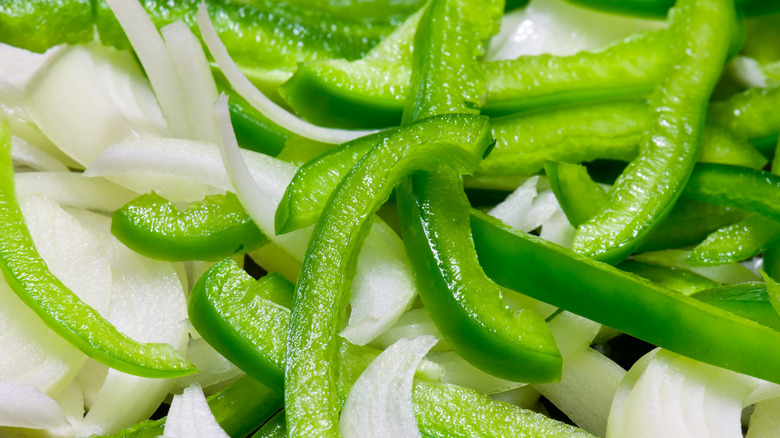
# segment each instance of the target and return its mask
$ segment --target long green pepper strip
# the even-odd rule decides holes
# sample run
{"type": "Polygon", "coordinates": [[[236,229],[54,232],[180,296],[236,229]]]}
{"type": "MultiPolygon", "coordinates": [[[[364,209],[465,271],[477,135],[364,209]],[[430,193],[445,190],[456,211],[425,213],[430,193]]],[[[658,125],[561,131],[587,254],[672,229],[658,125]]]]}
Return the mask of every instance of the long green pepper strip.
{"type": "Polygon", "coordinates": [[[177,351],[168,344],[144,344],[137,342],[118,330],[97,312],[82,301],[59,280],[51,272],[37,251],[16,199],[14,188],[14,173],[11,155],[11,133],[6,121],[0,119],[0,234],[3,238],[0,242],[0,267],[7,283],[22,301],[29,307],[53,330],[78,349],[99,362],[123,372],[144,377],[178,377],[196,372],[196,368],[177,351]]]}
{"type": "Polygon", "coordinates": [[[625,258],[637,247],[655,225],[669,213],[693,169],[699,150],[707,103],[725,60],[734,24],[736,20],[733,3],[727,0],[682,0],[672,10],[672,29],[676,35],[672,46],[674,66],[651,97],[654,119],[640,146],[640,155],[632,161],[613,187],[610,202],[600,213],[578,229],[573,246],[578,252],[603,260],[616,261],[625,258]]]}
{"type": "Polygon", "coordinates": [[[336,395],[338,333],[341,328],[350,282],[354,274],[358,251],[368,230],[369,218],[389,196],[397,181],[415,170],[436,168],[441,165],[451,166],[461,172],[472,172],[491,143],[486,116],[450,115],[429,118],[409,126],[377,145],[349,171],[330,198],[315,229],[305,255],[296,287],[288,338],[285,377],[285,399],[288,429],[291,437],[338,437],[338,421],[341,405],[336,395]]]}

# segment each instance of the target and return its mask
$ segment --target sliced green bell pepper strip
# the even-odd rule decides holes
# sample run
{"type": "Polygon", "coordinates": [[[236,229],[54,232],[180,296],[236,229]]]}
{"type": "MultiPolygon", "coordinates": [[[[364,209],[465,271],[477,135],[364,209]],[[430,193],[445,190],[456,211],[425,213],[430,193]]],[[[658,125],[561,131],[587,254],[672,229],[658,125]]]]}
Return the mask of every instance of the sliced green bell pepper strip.
{"type": "Polygon", "coordinates": [[[693,266],[709,266],[745,260],[758,254],[772,241],[780,235],[780,223],[758,214],[751,214],[741,221],[719,229],[710,235],[702,242],[694,248],[686,259],[687,263],[693,266]]]}
{"type": "Polygon", "coordinates": [[[44,52],[49,48],[59,44],[76,44],[91,41],[94,35],[92,11],[93,12],[92,0],[59,0],[55,1],[45,0],[10,0],[0,3],[0,40],[4,43],[36,52],[44,52]]]}
{"type": "Polygon", "coordinates": [[[683,196],[697,201],[737,208],[746,212],[754,212],[776,221],[780,221],[780,177],[766,171],[719,164],[698,163],[693,171],[683,192],[683,196]]]}
{"type": "Polygon", "coordinates": [[[608,198],[605,190],[591,179],[583,165],[558,162],[546,162],[545,167],[545,172],[551,187],[564,213],[572,226],[576,227],[585,222],[595,215],[606,202],[608,198]]]}
{"type": "Polygon", "coordinates": [[[349,171],[331,196],[314,231],[302,263],[301,272],[296,288],[288,338],[285,377],[285,401],[290,437],[336,436],[338,432],[338,414],[340,409],[335,386],[338,331],[340,331],[351,279],[354,273],[359,248],[368,230],[369,218],[389,196],[397,181],[418,169],[433,169],[441,165],[450,166],[462,172],[471,172],[492,142],[485,116],[449,115],[425,119],[401,130],[385,141],[380,142],[349,171]]]}
{"type": "MultiPolygon", "coordinates": [[[[675,5],[675,0],[565,0],[570,3],[600,11],[639,17],[650,18],[662,18],[666,17],[671,7],[675,5]]],[[[737,11],[749,17],[771,14],[780,11],[780,1],[774,0],[735,0],[735,6],[737,11]]]]}
{"type": "Polygon", "coordinates": [[[707,114],[707,120],[726,128],[734,134],[750,140],[769,156],[774,150],[780,130],[780,115],[777,110],[780,103],[780,87],[766,88],[751,88],[735,95],[725,101],[712,103],[707,114]]]}
{"type": "Polygon", "coordinates": [[[499,284],[553,305],[558,306],[658,346],[704,362],[775,382],[780,382],[780,370],[775,365],[780,358],[780,332],[662,287],[528,234],[518,232],[481,213],[473,212],[472,227],[475,243],[483,269],[499,284]]]}
{"type": "Polygon", "coordinates": [[[562,360],[553,338],[542,317],[530,308],[515,312],[509,309],[498,286],[487,278],[478,263],[470,234],[469,218],[460,213],[469,210],[470,206],[463,192],[459,176],[441,169],[434,177],[415,176],[410,184],[404,184],[398,189],[399,213],[407,255],[414,269],[419,294],[431,318],[445,338],[462,357],[481,370],[504,379],[534,383],[560,380],[562,360]]]}
{"type": "Polygon", "coordinates": [[[652,281],[660,286],[677,291],[685,295],[691,295],[697,292],[721,286],[721,283],[715,281],[702,276],[691,271],[676,267],[664,266],[640,262],[633,260],[626,260],[617,265],[618,269],[638,275],[652,281]]]}
{"type": "Polygon", "coordinates": [[[761,282],[742,283],[703,290],[691,295],[691,297],[758,323],[780,331],[780,317],[770,302],[766,284],[761,282]]]}
{"type": "Polygon", "coordinates": [[[675,36],[671,49],[674,68],[670,68],[666,76],[651,97],[651,106],[654,116],[648,132],[644,135],[639,156],[632,161],[616,182],[610,194],[610,201],[601,212],[578,228],[572,247],[577,251],[602,260],[617,261],[626,258],[659,222],[668,214],[684,187],[698,156],[707,105],[711,93],[722,69],[731,40],[730,35],[736,18],[732,3],[727,0],[680,0],[672,10],[672,31],[675,36]]]}
{"type": "MultiPolygon", "coordinates": [[[[248,376],[244,376],[225,388],[207,397],[207,402],[211,411],[220,427],[232,438],[242,438],[247,436],[283,407],[283,396],[248,376]]],[[[99,438],[156,438],[162,435],[165,423],[165,418],[154,420],[148,420],[138,423],[115,434],[105,435],[99,438]]]]}
{"type": "Polygon", "coordinates": [[[145,344],[137,342],[121,332],[91,307],[82,301],[57,278],[51,272],[37,251],[18,204],[14,190],[14,171],[11,155],[11,134],[6,120],[0,120],[0,236],[0,268],[7,283],[19,298],[40,317],[42,321],[64,339],[86,354],[99,362],[123,372],[146,377],[178,377],[196,372],[194,366],[168,344],[145,344]]]}
{"type": "Polygon", "coordinates": [[[170,261],[203,260],[217,260],[251,251],[266,244],[270,241],[257,227],[245,211],[235,194],[229,192],[225,195],[216,195],[207,197],[202,201],[191,204],[187,210],[183,211],[164,198],[153,192],[142,195],[114,212],[112,216],[111,233],[130,248],[141,254],[154,259],[170,261]]]}
{"type": "Polygon", "coordinates": [[[265,343],[274,340],[261,336],[265,332],[286,324],[290,316],[289,309],[292,299],[293,285],[279,274],[268,275],[256,281],[230,259],[225,259],[208,270],[193,287],[188,300],[188,312],[190,321],[201,336],[213,347],[234,364],[258,381],[283,394],[284,343],[265,343]],[[275,306],[268,302],[270,294],[286,296],[286,303],[275,306]]]}
{"type": "MultiPolygon", "coordinates": [[[[578,428],[562,423],[540,414],[495,401],[472,390],[456,386],[434,383],[418,378],[412,396],[419,428],[424,436],[438,437],[461,436],[477,437],[522,436],[544,438],[562,436],[581,438],[592,438],[589,434],[578,428]]],[[[237,324],[235,331],[246,338],[242,341],[256,346],[252,351],[243,350],[242,354],[259,355],[272,358],[271,362],[275,364],[283,362],[285,357],[284,348],[288,331],[289,320],[273,319],[273,323],[263,325],[263,330],[241,330],[240,328],[256,323],[256,318],[248,312],[240,312],[232,318],[230,324],[237,324]]],[[[355,346],[341,339],[339,350],[339,367],[337,389],[339,403],[343,403],[350,389],[361,373],[380,352],[372,348],[355,346]]],[[[241,295],[249,276],[236,268],[224,269],[220,266],[203,275],[212,278],[206,282],[218,281],[233,292],[223,291],[227,295],[241,295]]],[[[280,411],[252,437],[263,438],[288,436],[284,415],[280,411]]],[[[268,310],[290,313],[281,300],[274,301],[262,299],[257,302],[268,310]]],[[[268,373],[266,381],[270,386],[282,386],[281,367],[276,372],[268,373]],[[269,379],[279,379],[273,383],[269,379]]],[[[220,416],[215,412],[221,424],[220,416]]]]}

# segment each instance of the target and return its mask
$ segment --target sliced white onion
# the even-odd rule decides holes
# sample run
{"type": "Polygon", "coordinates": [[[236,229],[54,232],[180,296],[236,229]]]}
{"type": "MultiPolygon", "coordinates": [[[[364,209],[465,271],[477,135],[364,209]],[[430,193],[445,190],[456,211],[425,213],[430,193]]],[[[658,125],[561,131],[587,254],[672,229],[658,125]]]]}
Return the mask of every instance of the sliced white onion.
{"type": "Polygon", "coordinates": [[[571,4],[561,0],[532,0],[528,6],[516,10],[503,15],[500,32],[493,38],[485,58],[490,61],[495,60],[513,59],[525,55],[536,55],[546,53],[564,56],[569,55],[585,50],[596,50],[622,39],[635,32],[658,29],[667,26],[663,20],[644,20],[624,17],[617,15],[598,12],[571,4]]]}
{"type": "Polygon", "coordinates": [[[571,248],[575,233],[575,228],[570,224],[568,219],[562,210],[556,210],[548,219],[541,224],[540,237],[547,240],[567,248],[571,248]]]}
{"type": "Polygon", "coordinates": [[[169,132],[179,138],[189,138],[189,124],[187,120],[188,109],[185,102],[183,89],[174,65],[164,41],[146,12],[140,3],[132,0],[107,0],[107,3],[116,17],[129,40],[148,77],[163,113],[168,123],[169,132]]]}
{"type": "Polygon", "coordinates": [[[180,392],[194,383],[206,389],[213,385],[234,379],[245,374],[241,370],[220,354],[204,340],[200,338],[190,340],[187,352],[187,359],[191,361],[198,370],[198,373],[187,376],[177,379],[172,391],[175,392],[180,392]]]}
{"type": "Polygon", "coordinates": [[[47,196],[63,206],[74,207],[107,212],[112,212],[135,198],[137,194],[102,178],[89,178],[80,173],[70,172],[25,172],[15,174],[15,187],[18,198],[35,194],[47,196]]]}
{"type": "Polygon", "coordinates": [[[146,80],[130,54],[95,44],[85,46],[69,46],[58,52],[28,84],[26,95],[26,106],[28,114],[41,130],[64,152],[82,165],[87,165],[107,146],[127,138],[140,135],[159,134],[162,119],[146,80]]]}
{"type": "Polygon", "coordinates": [[[563,312],[551,320],[549,325],[561,353],[563,361],[562,377],[560,382],[545,384],[534,384],[534,388],[547,398],[579,426],[597,436],[604,436],[611,404],[618,386],[625,373],[623,369],[612,361],[589,347],[591,342],[600,329],[600,325],[585,318],[569,312],[563,312]]]}
{"type": "Polygon", "coordinates": [[[67,166],[50,154],[34,145],[16,136],[12,136],[11,142],[12,146],[12,158],[15,164],[20,164],[36,170],[44,171],[63,172],[68,170],[67,166]]]}
{"type": "Polygon", "coordinates": [[[780,437],[780,398],[772,398],[761,401],[755,404],[755,408],[751,416],[746,438],[776,438],[780,437]]]}
{"type": "Polygon", "coordinates": [[[201,388],[198,384],[192,384],[179,395],[174,395],[166,420],[163,436],[169,438],[229,438],[228,434],[220,427],[209,408],[201,388]]]}
{"type": "Polygon", "coordinates": [[[187,90],[183,94],[189,126],[188,138],[214,143],[218,140],[216,131],[212,119],[213,105],[219,95],[207,60],[200,42],[185,23],[178,21],[160,29],[170,56],[170,58],[176,70],[182,90],[187,90]]]}
{"type": "MultiPolygon", "coordinates": [[[[107,264],[105,252],[97,238],[51,200],[37,196],[20,198],[20,204],[37,249],[53,273],[86,303],[101,312],[108,309],[111,274],[107,264]]],[[[0,380],[28,384],[50,394],[55,394],[62,390],[76,375],[86,359],[84,355],[51,330],[2,282],[0,289],[0,351],[5,352],[0,358],[0,380]]]]}
{"type": "Polygon", "coordinates": [[[40,429],[46,429],[64,427],[68,425],[67,417],[57,402],[34,386],[10,383],[0,383],[0,426],[40,429]]]}
{"type": "Polygon", "coordinates": [[[202,3],[196,16],[203,40],[218,66],[234,90],[257,110],[274,123],[300,136],[324,143],[339,144],[376,132],[372,130],[366,131],[357,131],[325,128],[314,125],[296,117],[272,101],[255,87],[243,73],[231,58],[213,26],[204,5],[202,3]]]}
{"type": "MultiPolygon", "coordinates": [[[[374,219],[374,224],[371,228],[358,258],[356,275],[352,283],[352,301],[355,305],[346,333],[350,340],[359,345],[367,343],[392,325],[409,307],[416,294],[413,278],[398,237],[390,228],[378,219],[374,219]]],[[[240,151],[231,125],[227,103],[227,97],[222,95],[215,106],[215,121],[221,134],[220,148],[225,168],[230,177],[239,199],[249,215],[262,231],[278,246],[291,255],[302,259],[312,231],[312,226],[280,236],[275,236],[273,217],[289,179],[280,187],[281,178],[277,178],[276,185],[265,184],[256,180],[240,151]]]]}
{"type": "Polygon", "coordinates": [[[424,356],[437,341],[434,336],[422,336],[417,338],[400,340],[379,355],[358,378],[348,395],[340,417],[340,431],[345,438],[403,438],[420,437],[413,411],[411,395],[414,373],[424,356]]]}
{"type": "Polygon", "coordinates": [[[481,393],[489,395],[500,393],[512,390],[527,385],[524,383],[505,380],[491,375],[473,366],[459,355],[453,351],[437,353],[430,353],[427,359],[443,368],[442,382],[471,388],[481,393]]]}
{"type": "Polygon", "coordinates": [[[53,48],[42,54],[33,52],[6,44],[0,42],[0,58],[4,59],[0,66],[0,79],[7,81],[14,86],[21,90],[25,88],[27,82],[35,72],[57,49],[53,48]]]}
{"type": "Polygon", "coordinates": [[[433,351],[443,352],[452,350],[452,348],[443,337],[431,319],[428,313],[424,308],[408,310],[396,321],[394,325],[375,338],[371,345],[383,350],[403,338],[416,338],[425,335],[430,335],[435,336],[438,340],[437,346],[433,347],[433,351]]]}
{"type": "Polygon", "coordinates": [[[741,414],[744,407],[765,397],[774,398],[778,396],[778,386],[750,377],[690,359],[662,349],[656,349],[634,365],[621,383],[613,403],[607,431],[607,437],[634,437],[639,438],[665,436],[707,438],[742,438],[741,414]]]}
{"type": "MultiPolygon", "coordinates": [[[[107,248],[112,275],[111,306],[105,317],[120,330],[141,342],[167,343],[182,352],[186,351],[187,339],[187,326],[181,322],[186,319],[186,302],[182,283],[171,263],[156,261],[141,256],[128,249],[110,234],[110,218],[81,210],[74,213],[84,225],[100,235],[103,245],[107,248]]],[[[111,369],[78,431],[78,436],[112,433],[149,417],[160,404],[174,383],[174,379],[155,379],[133,376],[111,369]]]]}
{"type": "Polygon", "coordinates": [[[511,226],[526,231],[532,230],[533,228],[526,230],[521,228],[525,221],[525,216],[530,209],[537,194],[537,187],[539,176],[534,176],[529,178],[518,187],[502,202],[491,209],[488,214],[501,220],[511,226]]]}
{"type": "Polygon", "coordinates": [[[768,83],[767,78],[760,63],[754,59],[746,56],[737,55],[725,66],[735,79],[742,85],[749,88],[752,87],[767,88],[768,83]]]}

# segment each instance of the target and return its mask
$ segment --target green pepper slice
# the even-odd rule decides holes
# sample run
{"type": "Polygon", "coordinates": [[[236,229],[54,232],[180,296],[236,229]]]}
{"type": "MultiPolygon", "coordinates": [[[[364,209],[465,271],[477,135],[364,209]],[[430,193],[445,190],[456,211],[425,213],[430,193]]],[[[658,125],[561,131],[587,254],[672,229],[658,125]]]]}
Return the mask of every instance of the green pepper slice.
{"type": "Polygon", "coordinates": [[[279,326],[285,325],[291,316],[288,309],[292,301],[293,285],[279,274],[270,274],[256,281],[230,259],[224,259],[204,274],[192,289],[188,302],[188,312],[190,320],[201,336],[225,357],[252,377],[279,393],[283,394],[284,343],[267,343],[273,339],[264,338],[261,334],[279,326]],[[282,295],[282,304],[275,306],[268,302],[269,294],[282,295]]]}
{"type": "MultiPolygon", "coordinates": [[[[596,10],[606,12],[646,18],[662,18],[667,16],[670,8],[674,6],[676,0],[567,0],[568,2],[596,10]]],[[[735,0],[736,10],[749,17],[771,14],[780,11],[780,1],[772,0],[735,0]]]]}
{"type": "Polygon", "coordinates": [[[545,167],[545,172],[548,178],[551,188],[559,202],[564,213],[572,226],[576,227],[593,217],[607,200],[606,191],[591,179],[583,165],[557,162],[546,162],[545,167]]]}
{"type": "Polygon", "coordinates": [[[452,166],[462,172],[472,171],[492,142],[485,116],[448,115],[428,118],[400,130],[385,141],[380,142],[347,173],[328,202],[316,226],[302,264],[300,277],[296,286],[288,339],[285,378],[285,399],[288,427],[291,436],[336,436],[338,432],[338,414],[340,407],[336,394],[336,371],[337,341],[351,278],[354,273],[358,250],[368,229],[370,215],[376,211],[400,179],[419,169],[432,169],[441,165],[452,166]]]}
{"type": "Polygon", "coordinates": [[[481,213],[473,212],[472,227],[476,248],[485,272],[499,284],[553,305],[558,306],[653,344],[704,362],[775,382],[780,382],[780,370],[775,365],[780,358],[780,332],[668,289],[662,288],[640,278],[528,234],[518,232],[481,213]]]}
{"type": "Polygon", "coordinates": [[[154,259],[172,261],[201,260],[219,260],[227,257],[252,251],[268,243],[268,239],[257,227],[244,210],[235,194],[229,192],[225,195],[208,196],[202,201],[194,203],[185,211],[181,211],[171,202],[153,192],[139,197],[114,212],[112,216],[111,233],[121,241],[136,252],[154,259]]]}
{"type": "Polygon", "coordinates": [[[577,251],[602,260],[618,261],[628,256],[671,209],[692,171],[698,155],[707,103],[726,58],[732,29],[736,20],[732,2],[725,0],[681,0],[672,10],[672,30],[677,36],[672,46],[674,66],[650,98],[654,117],[648,132],[644,135],[639,156],[632,161],[616,182],[610,194],[610,201],[601,212],[578,228],[573,246],[577,251]]]}
{"type": "Polygon", "coordinates": [[[74,346],[97,361],[123,372],[146,377],[176,377],[194,373],[195,369],[180,353],[167,344],[142,344],[132,339],[117,329],[92,308],[83,302],[58,279],[53,275],[35,248],[15,196],[13,163],[11,157],[11,133],[6,121],[0,119],[0,234],[3,238],[0,242],[0,268],[6,281],[19,298],[29,307],[53,330],[74,346]]]}
{"type": "Polygon", "coordinates": [[[718,287],[695,292],[692,297],[714,306],[780,331],[780,317],[770,302],[766,284],[761,282],[750,282],[718,287]]]}

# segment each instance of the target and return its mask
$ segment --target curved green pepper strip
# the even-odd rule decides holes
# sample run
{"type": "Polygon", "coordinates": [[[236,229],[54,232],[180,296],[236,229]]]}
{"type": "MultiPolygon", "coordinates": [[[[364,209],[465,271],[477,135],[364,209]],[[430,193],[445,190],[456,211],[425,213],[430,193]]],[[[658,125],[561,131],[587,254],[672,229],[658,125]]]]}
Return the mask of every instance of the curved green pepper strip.
{"type": "Polygon", "coordinates": [[[780,115],[777,109],[780,104],[780,87],[768,88],[751,88],[735,95],[725,101],[712,103],[707,114],[707,119],[730,130],[734,134],[750,140],[768,154],[773,153],[777,140],[777,136],[780,131],[780,115]]]}
{"type": "Polygon", "coordinates": [[[578,228],[572,247],[577,251],[602,260],[618,261],[629,255],[647,235],[670,211],[692,171],[698,155],[708,100],[725,60],[735,16],[732,2],[725,0],[681,0],[672,10],[672,30],[677,37],[672,47],[675,67],[669,70],[668,75],[651,96],[651,106],[654,115],[652,124],[643,138],[639,156],[631,162],[612,188],[610,201],[600,213],[578,228]]]}
{"type": "MultiPolygon", "coordinates": [[[[232,438],[242,438],[247,436],[270,418],[283,407],[283,396],[248,376],[244,376],[225,388],[207,397],[206,399],[210,409],[220,427],[232,438]]],[[[99,438],[156,438],[162,435],[165,424],[165,417],[157,420],[148,420],[138,423],[115,434],[105,435],[99,438]]]]}
{"type": "Polygon", "coordinates": [[[757,214],[751,214],[741,221],[719,229],[710,235],[702,242],[693,249],[685,261],[692,266],[709,266],[745,260],[758,254],[772,241],[780,235],[780,223],[773,220],[757,214]]]}
{"type": "Polygon", "coordinates": [[[337,335],[341,327],[345,304],[359,249],[367,231],[370,217],[388,197],[399,179],[419,169],[433,169],[441,165],[452,166],[462,172],[472,171],[491,143],[486,116],[448,115],[429,118],[400,130],[386,140],[379,143],[348,172],[332,195],[315,229],[302,264],[300,276],[296,287],[287,347],[287,365],[285,375],[285,394],[288,428],[292,437],[336,436],[338,432],[338,414],[340,409],[335,390],[337,335]]]}
{"type": "Polygon", "coordinates": [[[292,302],[293,285],[279,274],[268,275],[256,281],[230,259],[225,259],[208,270],[193,287],[188,302],[188,312],[190,321],[201,336],[225,357],[252,377],[279,393],[283,394],[284,343],[275,343],[261,335],[278,326],[286,325],[290,315],[288,308],[292,302]],[[286,303],[274,307],[269,301],[268,294],[287,295],[286,303]]]}
{"type": "MultiPolygon", "coordinates": [[[[597,159],[610,159],[629,161],[635,158],[639,152],[639,144],[643,134],[650,125],[651,113],[647,103],[639,101],[616,101],[551,109],[527,114],[523,113],[492,119],[491,126],[497,142],[496,147],[477,169],[475,175],[527,175],[536,173],[542,169],[545,161],[588,162],[597,159]]],[[[698,160],[705,162],[727,163],[758,168],[763,167],[768,160],[747,141],[712,123],[706,123],[698,160]]]]}
{"type": "Polygon", "coordinates": [[[518,232],[481,213],[473,212],[472,227],[475,243],[483,269],[499,284],[553,305],[558,306],[653,344],[704,362],[775,382],[780,384],[780,369],[775,365],[780,358],[780,332],[662,287],[528,234],[518,232]]]}
{"type": "MultiPolygon", "coordinates": [[[[565,0],[570,3],[600,11],[619,14],[648,18],[662,18],[666,17],[671,7],[674,6],[675,0],[565,0]]],[[[780,1],[774,0],[736,0],[735,4],[737,11],[749,17],[771,14],[776,12],[780,12],[780,1]]]]}
{"type": "Polygon", "coordinates": [[[594,182],[587,173],[587,169],[582,165],[558,162],[546,162],[545,171],[552,189],[564,213],[572,226],[576,227],[593,217],[607,201],[607,194],[603,187],[594,182]]]}
{"type": "MultiPolygon", "coordinates": [[[[563,436],[578,438],[593,438],[582,430],[557,421],[543,415],[495,401],[472,390],[452,385],[444,385],[417,379],[412,396],[419,428],[424,436],[468,436],[473,437],[524,436],[538,438],[549,438],[563,436]],[[463,415],[465,411],[474,415],[463,415]]],[[[242,312],[230,321],[237,325],[235,332],[246,337],[243,342],[255,345],[255,349],[243,353],[272,358],[272,364],[284,362],[284,352],[289,320],[275,318],[271,324],[264,324],[262,330],[243,330],[239,328],[256,323],[256,318],[247,312],[242,312]]],[[[342,340],[339,347],[338,400],[342,404],[357,377],[380,352],[369,347],[358,347],[342,340]]],[[[234,291],[229,293],[241,294],[248,275],[237,269],[216,268],[205,275],[215,280],[218,276],[223,286],[234,291]]],[[[265,438],[287,436],[284,414],[280,411],[252,437],[265,438]]],[[[290,312],[285,306],[282,299],[277,301],[259,300],[266,309],[285,313],[289,316],[290,312]]],[[[282,386],[282,367],[268,374],[264,380],[271,386],[282,386]]],[[[219,412],[215,411],[219,422],[224,427],[219,412]]],[[[143,435],[132,438],[147,438],[143,435]]]]}
{"type": "Polygon", "coordinates": [[[0,268],[7,283],[20,299],[40,317],[42,321],[64,339],[95,360],[123,372],[145,377],[177,377],[197,372],[192,364],[168,344],[142,344],[132,339],[117,329],[92,308],[83,302],[58,279],[53,275],[36,249],[15,196],[13,163],[11,157],[11,134],[7,122],[0,119],[0,234],[3,238],[0,242],[0,268]]]}
{"type": "Polygon", "coordinates": [[[698,163],[683,191],[683,196],[697,201],[737,208],[744,211],[757,213],[780,222],[780,176],[764,171],[720,164],[698,163]]]}
{"type": "MultiPolygon", "coordinates": [[[[287,4],[266,0],[254,0],[250,2],[235,2],[224,0],[208,0],[206,4],[217,31],[237,63],[247,67],[294,70],[298,63],[320,59],[340,58],[359,59],[399,24],[399,20],[378,20],[371,22],[355,17],[339,17],[317,8],[287,4]],[[268,44],[258,45],[256,41],[264,41],[268,44]]],[[[128,48],[127,39],[105,0],[82,0],[32,1],[14,0],[0,5],[0,41],[35,51],[42,51],[61,43],[86,43],[93,39],[95,26],[103,44],[123,48],[128,48]]],[[[142,4],[158,28],[180,19],[194,28],[196,11],[202,0],[188,0],[173,2],[166,0],[142,0],[142,4]]]]}
{"type": "Polygon", "coordinates": [[[181,211],[171,202],[153,192],[139,197],[114,212],[112,216],[111,230],[112,234],[134,251],[153,259],[171,261],[202,260],[219,260],[223,258],[252,251],[268,243],[268,239],[257,227],[244,210],[235,194],[209,196],[202,201],[191,204],[187,210],[181,211]]]}
{"type": "Polygon", "coordinates": [[[771,304],[766,284],[761,282],[751,282],[725,286],[700,291],[690,296],[701,301],[774,329],[780,331],[780,316],[771,304]]]}
{"type": "Polygon", "coordinates": [[[664,266],[640,262],[633,260],[626,260],[617,265],[617,268],[640,276],[652,281],[660,286],[677,291],[685,295],[691,295],[697,292],[721,286],[722,284],[707,278],[688,270],[677,267],[669,266],[664,266]]]}
{"type": "Polygon", "coordinates": [[[415,269],[418,292],[431,318],[447,340],[461,356],[475,366],[493,375],[506,379],[533,383],[555,381],[560,378],[562,359],[550,332],[541,316],[529,309],[516,312],[509,309],[503,299],[500,288],[486,277],[479,265],[474,248],[465,242],[472,243],[468,218],[460,213],[469,210],[469,203],[461,189],[459,175],[441,170],[433,177],[414,177],[412,183],[402,185],[398,191],[399,213],[407,255],[415,269]]]}

